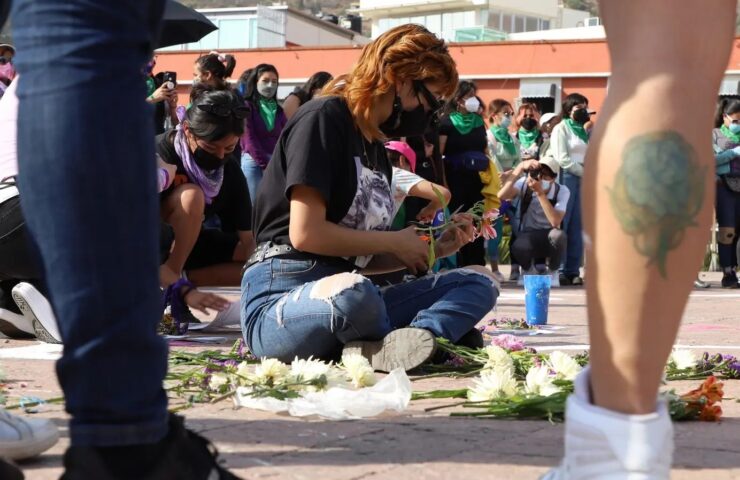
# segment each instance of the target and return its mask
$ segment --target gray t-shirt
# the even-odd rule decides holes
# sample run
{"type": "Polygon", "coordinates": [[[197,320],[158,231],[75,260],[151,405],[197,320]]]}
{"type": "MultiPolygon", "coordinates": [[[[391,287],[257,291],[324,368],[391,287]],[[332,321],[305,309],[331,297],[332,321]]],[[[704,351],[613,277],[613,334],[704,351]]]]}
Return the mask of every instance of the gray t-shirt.
{"type": "MultiPolygon", "coordinates": [[[[521,230],[526,231],[550,229],[553,228],[546,216],[543,208],[538,199],[533,195],[532,200],[526,212],[523,220],[521,224],[521,230]]],[[[555,210],[562,212],[566,211],[568,202],[570,197],[570,192],[566,185],[560,185],[557,199],[554,206],[555,210]]],[[[515,188],[518,190],[520,199],[524,196],[527,177],[526,175],[515,182],[515,188]]],[[[556,188],[553,181],[547,193],[548,200],[553,200],[556,188]]],[[[520,200],[520,209],[522,204],[520,200]]]]}

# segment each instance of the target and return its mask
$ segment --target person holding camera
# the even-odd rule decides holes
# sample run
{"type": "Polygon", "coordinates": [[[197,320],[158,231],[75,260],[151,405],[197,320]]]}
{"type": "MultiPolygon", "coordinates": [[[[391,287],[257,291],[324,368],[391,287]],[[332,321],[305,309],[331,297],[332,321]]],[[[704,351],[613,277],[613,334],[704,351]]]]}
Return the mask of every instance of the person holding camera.
{"type": "Polygon", "coordinates": [[[512,200],[516,198],[520,199],[519,218],[519,231],[511,249],[513,257],[525,272],[535,266],[537,273],[545,273],[545,261],[552,277],[552,286],[560,286],[558,269],[567,245],[567,235],[560,229],[570,197],[570,191],[567,186],[555,182],[560,170],[559,165],[552,156],[546,156],[539,161],[530,160],[520,163],[506,179],[499,193],[500,200],[512,200]]]}

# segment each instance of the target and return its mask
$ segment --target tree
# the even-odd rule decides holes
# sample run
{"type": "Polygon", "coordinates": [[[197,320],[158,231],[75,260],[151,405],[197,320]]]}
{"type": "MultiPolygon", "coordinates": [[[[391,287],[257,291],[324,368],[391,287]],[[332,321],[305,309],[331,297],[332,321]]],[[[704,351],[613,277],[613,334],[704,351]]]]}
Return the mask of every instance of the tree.
{"type": "Polygon", "coordinates": [[[598,0],[564,0],[564,6],[572,9],[590,12],[592,16],[598,16],[598,0]]]}

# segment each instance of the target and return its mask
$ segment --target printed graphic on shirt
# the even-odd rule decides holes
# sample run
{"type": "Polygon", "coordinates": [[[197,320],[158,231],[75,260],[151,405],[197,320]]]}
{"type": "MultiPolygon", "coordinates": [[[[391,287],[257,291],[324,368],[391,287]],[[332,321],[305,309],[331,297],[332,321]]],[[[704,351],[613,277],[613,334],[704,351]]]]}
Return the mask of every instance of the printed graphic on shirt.
{"type": "MultiPolygon", "coordinates": [[[[352,229],[366,231],[385,231],[390,227],[393,217],[394,203],[390,185],[385,175],[381,172],[374,171],[364,166],[359,157],[354,157],[358,175],[357,180],[357,191],[347,214],[339,224],[352,229]]],[[[354,263],[360,268],[365,268],[373,256],[364,256],[355,258],[354,263]]]]}

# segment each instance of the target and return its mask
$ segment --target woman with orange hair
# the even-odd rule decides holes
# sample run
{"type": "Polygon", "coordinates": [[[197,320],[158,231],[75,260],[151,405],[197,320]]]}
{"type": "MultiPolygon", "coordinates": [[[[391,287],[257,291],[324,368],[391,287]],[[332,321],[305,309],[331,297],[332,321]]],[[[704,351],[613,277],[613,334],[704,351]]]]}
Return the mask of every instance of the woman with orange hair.
{"type": "Polygon", "coordinates": [[[289,361],[298,358],[338,359],[343,352],[363,354],[377,370],[413,369],[433,357],[436,335],[454,342],[482,343],[482,336],[474,327],[493,306],[498,293],[490,277],[481,270],[457,270],[380,289],[363,275],[408,269],[413,274],[425,274],[432,252],[437,257],[449,256],[473,239],[471,219],[463,214],[435,242],[434,253],[413,227],[398,231],[389,231],[393,217],[392,170],[383,143],[389,137],[421,135],[442,105],[441,99],[454,93],[458,78],[456,67],[444,43],[420,25],[405,25],[390,30],[364,48],[354,70],[325,86],[324,95],[305,104],[286,125],[258,192],[254,220],[258,248],[247,264],[242,283],[242,327],[245,341],[255,355],[289,361]]]}

